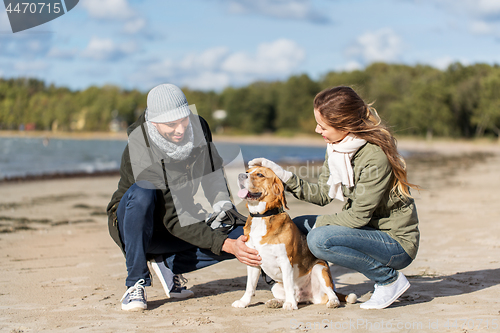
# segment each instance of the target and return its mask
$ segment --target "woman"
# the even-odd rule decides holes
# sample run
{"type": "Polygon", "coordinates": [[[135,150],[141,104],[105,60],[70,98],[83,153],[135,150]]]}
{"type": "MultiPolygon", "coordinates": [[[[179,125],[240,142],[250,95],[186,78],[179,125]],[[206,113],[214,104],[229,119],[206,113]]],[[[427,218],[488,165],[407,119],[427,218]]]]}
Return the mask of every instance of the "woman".
{"type": "Polygon", "coordinates": [[[375,109],[368,105],[349,87],[340,86],[322,91],[314,98],[314,114],[317,124],[315,132],[322,135],[327,144],[326,158],[317,184],[310,183],[285,170],[273,162],[262,158],[251,160],[249,166],[260,165],[271,168],[285,184],[287,188],[296,198],[323,206],[335,199],[346,200],[342,212],[330,215],[312,216],[301,216],[294,219],[300,230],[307,234],[307,243],[312,253],[317,257],[341,266],[356,270],[375,282],[375,290],[370,300],[360,305],[365,309],[380,309],[388,307],[409,288],[410,284],[404,275],[397,271],[406,267],[415,259],[419,242],[418,218],[414,201],[410,194],[409,188],[419,188],[408,182],[404,159],[397,151],[395,139],[381,121],[375,109]]]}

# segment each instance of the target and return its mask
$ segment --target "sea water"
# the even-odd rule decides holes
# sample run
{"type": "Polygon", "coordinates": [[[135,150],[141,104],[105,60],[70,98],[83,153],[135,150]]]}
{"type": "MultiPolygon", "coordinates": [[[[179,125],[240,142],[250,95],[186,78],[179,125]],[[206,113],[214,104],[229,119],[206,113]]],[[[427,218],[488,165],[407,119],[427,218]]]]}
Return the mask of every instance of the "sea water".
{"type": "MultiPolygon", "coordinates": [[[[0,137],[0,179],[59,174],[94,173],[115,171],[119,170],[122,153],[127,145],[127,140],[77,139],[59,139],[11,137],[0,137]]],[[[239,152],[245,162],[258,157],[263,157],[278,163],[296,164],[311,162],[320,162],[324,160],[326,147],[311,146],[269,145],[216,143],[217,151],[226,159],[230,159],[239,152]]]]}

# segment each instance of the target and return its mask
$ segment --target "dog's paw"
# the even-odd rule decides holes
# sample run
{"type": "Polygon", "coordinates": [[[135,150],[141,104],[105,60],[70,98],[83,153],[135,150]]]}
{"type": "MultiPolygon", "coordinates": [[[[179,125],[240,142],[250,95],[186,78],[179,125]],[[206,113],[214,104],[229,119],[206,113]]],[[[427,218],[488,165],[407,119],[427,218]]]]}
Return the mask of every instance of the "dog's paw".
{"type": "Polygon", "coordinates": [[[331,299],[333,300],[329,300],[326,304],[327,308],[336,308],[340,306],[340,301],[337,299],[331,299]]]}
{"type": "Polygon", "coordinates": [[[283,305],[283,309],[288,310],[297,310],[298,308],[297,304],[296,303],[294,304],[290,302],[285,302],[283,305]]]}
{"type": "Polygon", "coordinates": [[[232,307],[239,308],[244,308],[249,304],[245,302],[244,302],[241,300],[237,300],[232,303],[232,307]]]}
{"type": "Polygon", "coordinates": [[[275,298],[275,299],[268,300],[265,304],[266,307],[269,308],[282,308],[284,303],[284,300],[278,299],[275,298]]]}

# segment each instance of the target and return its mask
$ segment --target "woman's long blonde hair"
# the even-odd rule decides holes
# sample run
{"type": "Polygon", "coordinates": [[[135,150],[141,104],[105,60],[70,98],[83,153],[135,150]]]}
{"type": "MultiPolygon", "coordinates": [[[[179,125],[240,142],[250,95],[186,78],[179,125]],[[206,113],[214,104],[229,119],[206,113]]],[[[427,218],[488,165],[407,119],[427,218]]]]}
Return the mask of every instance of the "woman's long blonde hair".
{"type": "Polygon", "coordinates": [[[384,126],[376,110],[370,104],[366,104],[352,88],[344,86],[333,87],[326,89],[317,94],[314,100],[314,109],[318,111],[322,116],[327,124],[337,129],[352,133],[356,136],[380,147],[386,155],[392,168],[394,176],[392,186],[392,190],[406,198],[411,197],[409,188],[420,189],[417,185],[412,184],[408,182],[407,177],[406,164],[403,158],[399,153],[396,146],[396,140],[385,125],[384,126]]]}

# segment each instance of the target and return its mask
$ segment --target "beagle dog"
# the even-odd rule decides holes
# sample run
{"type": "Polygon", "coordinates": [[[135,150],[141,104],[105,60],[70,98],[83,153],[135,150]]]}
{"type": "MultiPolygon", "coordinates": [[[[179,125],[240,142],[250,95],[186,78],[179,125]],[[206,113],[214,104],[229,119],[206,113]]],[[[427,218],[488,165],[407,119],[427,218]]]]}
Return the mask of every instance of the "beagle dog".
{"type": "Polygon", "coordinates": [[[282,308],[288,310],[298,309],[298,303],[307,302],[317,304],[325,304],[329,308],[339,307],[341,301],[355,304],[357,297],[353,293],[348,296],[336,293],[328,264],[324,261],[314,257],[308,248],[305,235],[301,233],[289,216],[283,209],[287,209],[283,183],[269,168],[259,166],[251,168],[237,177],[241,188],[237,196],[247,200],[247,204],[250,214],[244,227],[244,234],[248,236],[246,245],[257,250],[262,259],[262,263],[260,267],[247,266],[247,286],[243,297],[231,305],[237,308],[243,308],[249,305],[251,298],[255,293],[261,269],[276,282],[271,290],[275,298],[266,302],[266,306],[272,308],[282,308]]]}

